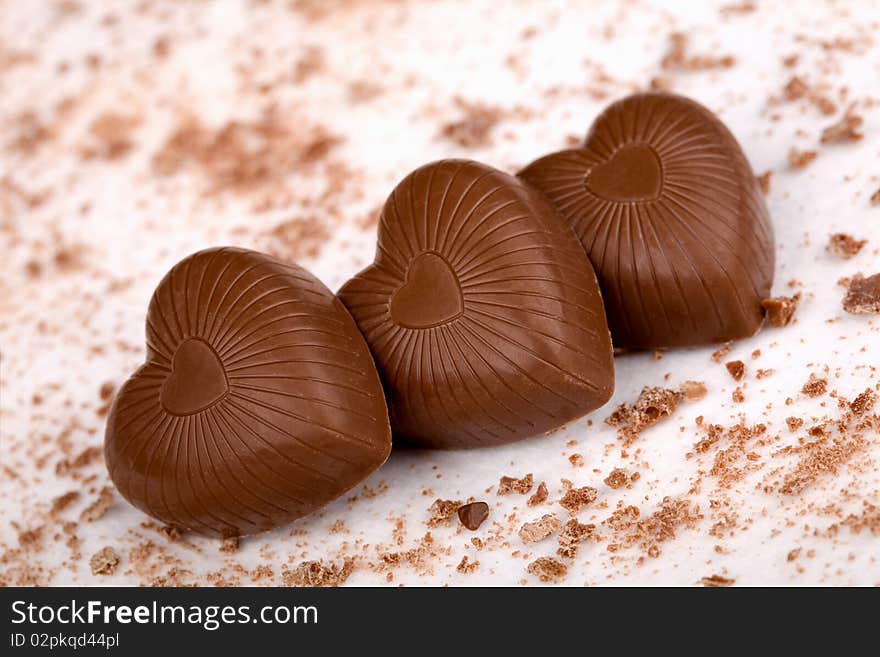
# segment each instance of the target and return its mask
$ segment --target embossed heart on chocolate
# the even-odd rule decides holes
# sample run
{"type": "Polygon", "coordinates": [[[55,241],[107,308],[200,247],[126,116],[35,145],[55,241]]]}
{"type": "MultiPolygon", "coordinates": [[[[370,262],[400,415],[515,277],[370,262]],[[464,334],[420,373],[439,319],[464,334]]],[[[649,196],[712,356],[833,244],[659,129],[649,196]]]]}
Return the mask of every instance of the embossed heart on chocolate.
{"type": "Polygon", "coordinates": [[[768,212],[752,171],[736,139],[717,117],[696,102],[671,94],[647,93],[634,95],[612,104],[595,120],[583,146],[542,157],[523,169],[518,175],[545,194],[575,230],[599,277],[615,348],[633,350],[700,345],[751,336],[763,323],[762,299],[768,297],[774,274],[774,238],[768,212]]]}
{"type": "Polygon", "coordinates": [[[392,297],[390,311],[392,318],[400,325],[414,329],[429,328],[446,323],[458,317],[463,311],[463,299],[456,276],[447,262],[437,254],[426,252],[416,257],[409,265],[404,283],[392,297]]]}
{"type": "Polygon", "coordinates": [[[226,395],[228,388],[225,371],[219,358],[206,342],[197,338],[190,338],[183,341],[174,353],[171,371],[162,387],[161,396],[161,403],[168,412],[175,415],[190,415],[210,407],[226,395]]]}
{"type": "Polygon", "coordinates": [[[355,486],[385,461],[390,450],[390,428],[381,384],[366,343],[342,303],[308,271],[253,251],[226,247],[198,252],[175,265],[157,287],[147,312],[147,362],[120,388],[108,417],[105,438],[105,458],[111,478],[122,495],[134,505],[164,523],[212,536],[236,536],[269,530],[310,513],[355,486]]]}
{"type": "Polygon", "coordinates": [[[447,448],[495,445],[546,433],[604,404],[613,392],[612,351],[598,284],[582,247],[553,207],[541,195],[516,178],[474,161],[446,160],[423,166],[406,177],[389,196],[380,217],[376,262],[345,284],[339,294],[367,339],[384,383],[395,436],[426,446],[447,448]]]}
{"type": "Polygon", "coordinates": [[[622,146],[614,152],[608,160],[593,167],[587,175],[585,184],[592,193],[607,200],[620,202],[635,201],[646,201],[656,199],[662,191],[662,169],[659,158],[653,149],[647,144],[635,143],[622,146]]]}

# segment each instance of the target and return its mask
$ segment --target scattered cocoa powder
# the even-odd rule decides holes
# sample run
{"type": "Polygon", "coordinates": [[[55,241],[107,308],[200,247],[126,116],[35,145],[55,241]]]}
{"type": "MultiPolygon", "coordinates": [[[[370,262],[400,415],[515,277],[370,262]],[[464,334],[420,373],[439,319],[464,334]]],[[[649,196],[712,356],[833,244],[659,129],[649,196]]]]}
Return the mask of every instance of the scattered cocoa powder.
{"type": "Polygon", "coordinates": [[[481,103],[472,103],[457,97],[456,104],[463,117],[447,123],[440,127],[439,136],[466,148],[479,148],[491,145],[491,136],[502,115],[500,108],[488,106],[481,103]]]}
{"type": "Polygon", "coordinates": [[[335,563],[325,565],[323,561],[303,561],[293,570],[286,569],[282,571],[283,586],[294,587],[337,587],[342,585],[348,578],[355,568],[355,563],[353,559],[345,558],[341,566],[335,563]]]}
{"type": "Polygon", "coordinates": [[[688,45],[689,39],[686,34],[680,32],[670,33],[668,50],[661,61],[661,67],[666,70],[699,71],[733,67],[736,63],[736,58],[731,55],[692,55],[688,53],[688,45]]]}
{"type": "Polygon", "coordinates": [[[113,500],[113,492],[111,487],[104,487],[100,492],[98,498],[91,504],[87,508],[83,510],[80,516],[80,520],[86,522],[93,522],[104,516],[112,504],[113,500]]]}

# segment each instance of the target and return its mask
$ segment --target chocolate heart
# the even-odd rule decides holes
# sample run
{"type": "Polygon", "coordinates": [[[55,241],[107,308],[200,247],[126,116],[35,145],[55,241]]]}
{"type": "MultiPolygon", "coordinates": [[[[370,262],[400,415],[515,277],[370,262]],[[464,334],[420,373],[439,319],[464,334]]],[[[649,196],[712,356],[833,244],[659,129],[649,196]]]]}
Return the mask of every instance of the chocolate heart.
{"type": "Polygon", "coordinates": [[[360,482],[385,461],[390,450],[390,428],[381,383],[364,339],[341,302],[306,270],[248,250],[227,248],[202,251],[180,261],[159,284],[147,312],[147,361],[121,388],[108,415],[104,457],[111,477],[123,497],[159,521],[207,535],[232,536],[266,531],[309,514],[360,482]]]}
{"type": "Polygon", "coordinates": [[[763,323],[762,299],[769,296],[774,270],[774,239],[767,209],[749,164],[732,134],[711,112],[689,99],[669,94],[647,93],[631,96],[609,106],[594,122],[583,147],[548,155],[527,166],[518,176],[542,191],[574,229],[594,265],[602,289],[615,348],[630,350],[691,346],[752,336],[763,323]]]}
{"type": "Polygon", "coordinates": [[[171,372],[162,387],[161,402],[166,411],[174,415],[190,415],[208,408],[224,397],[228,390],[226,375],[221,362],[213,350],[203,340],[191,338],[182,342],[174,354],[171,372]]]}
{"type": "Polygon", "coordinates": [[[376,262],[345,284],[339,293],[367,339],[384,382],[395,436],[426,446],[447,448],[495,445],[546,433],[604,404],[613,392],[613,361],[608,329],[597,283],[583,249],[556,211],[541,195],[516,178],[476,162],[449,160],[426,165],[407,176],[390,195],[380,217],[376,262]]]}
{"type": "Polygon", "coordinates": [[[390,310],[392,318],[401,326],[414,329],[431,328],[448,322],[458,317],[463,311],[463,299],[456,276],[446,261],[436,254],[428,252],[421,254],[414,259],[407,270],[405,282],[392,297],[390,310]]]}
{"type": "Polygon", "coordinates": [[[635,201],[646,201],[655,199],[660,195],[662,188],[662,170],[658,156],[648,144],[627,144],[616,150],[609,160],[596,166],[590,171],[586,180],[586,186],[594,194],[607,200],[620,202],[635,201]]]}

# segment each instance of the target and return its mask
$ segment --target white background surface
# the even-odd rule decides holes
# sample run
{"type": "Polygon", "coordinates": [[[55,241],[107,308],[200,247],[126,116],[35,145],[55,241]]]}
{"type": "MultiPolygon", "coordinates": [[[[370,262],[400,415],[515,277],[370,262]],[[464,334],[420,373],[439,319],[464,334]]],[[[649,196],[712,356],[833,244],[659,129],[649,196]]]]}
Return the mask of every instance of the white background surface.
{"type": "MultiPolygon", "coordinates": [[[[280,2],[152,3],[140,14],[131,3],[82,3],[80,11],[64,13],[55,2],[0,2],[0,142],[12,139],[23,112],[33,111],[53,129],[52,139],[30,154],[0,146],[0,178],[32,193],[49,190],[48,200],[32,209],[8,186],[0,188],[2,272],[0,279],[0,460],[19,476],[0,471],[0,571],[11,584],[26,571],[41,584],[136,584],[150,581],[128,564],[128,549],[146,540],[165,542],[118,494],[107,516],[78,528],[84,560],[69,565],[70,550],[47,529],[38,550],[17,556],[19,532],[42,524],[54,496],[79,488],[83,499],[67,513],[73,520],[107,480],[102,464],[91,466],[92,481],[84,484],[54,475],[58,436],[69,426],[74,452],[102,442],[98,389],[105,380],[120,384],[142,359],[143,314],[152,289],[171,264],[194,250],[223,243],[266,249],[271,228],[285,221],[311,215],[332,224],[332,236],[316,258],[301,261],[334,289],[371,260],[375,231],[359,227],[407,172],[426,161],[453,156],[471,157],[511,171],[581,135],[605,104],[660,77],[719,113],[742,144],[756,172],[774,171],[768,202],[778,242],[775,294],[791,294],[787,282],[796,278],[805,297],[793,326],[735,343],[730,357],[746,361],[745,404],[730,401],[735,383],[706,348],[617,358],[617,393],[608,406],[552,435],[501,448],[467,452],[398,451],[366,484],[388,488],[375,498],[330,504],[321,514],[263,536],[246,539],[236,555],[220,554],[215,542],[191,536],[163,547],[192,582],[204,583],[207,573],[237,573],[239,583],[250,584],[253,566],[269,564],[274,575],[257,583],[280,584],[282,568],[308,558],[332,561],[357,549],[373,562],[379,545],[392,549],[392,518],[405,518],[404,550],[424,536],[428,505],[436,498],[485,499],[493,513],[476,535],[500,535],[493,548],[476,551],[456,523],[431,530],[441,553],[425,569],[395,569],[394,584],[535,584],[525,567],[534,557],[555,555],[555,539],[524,547],[515,532],[523,522],[553,511],[562,519],[560,478],[599,488],[599,500],[577,518],[600,525],[621,499],[651,514],[664,496],[682,497],[712,460],[685,458],[699,438],[693,418],[724,424],[765,422],[779,442],[759,452],[758,468],[730,490],[719,490],[710,475],[689,499],[705,516],[694,528],[679,528],[656,559],[644,558],[638,547],[612,555],[604,542],[584,543],[565,584],[697,584],[702,577],[720,574],[740,584],[880,584],[880,535],[843,529],[836,537],[815,536],[865,503],[880,504],[879,437],[863,452],[795,497],[761,490],[774,469],[792,465],[771,452],[804,436],[787,432],[784,417],[837,417],[833,398],[808,399],[798,392],[810,373],[828,371],[829,387],[848,399],[876,383],[877,319],[842,313],[839,277],[879,271],[880,209],[867,201],[880,184],[880,111],[864,103],[880,101],[880,45],[874,42],[880,16],[878,3],[762,3],[755,13],[725,14],[716,3],[469,2],[335,3],[317,20],[280,2]],[[346,139],[333,153],[351,168],[351,185],[330,195],[337,217],[316,202],[326,182],[324,169],[289,170],[281,180],[291,199],[268,212],[256,212],[251,192],[205,195],[210,183],[196,168],[160,179],[149,163],[185,111],[216,127],[231,119],[252,120],[269,99],[294,126],[321,124],[346,139]],[[644,385],[662,385],[668,372],[671,386],[689,378],[707,383],[706,399],[681,406],[674,417],[646,431],[623,459],[614,431],[602,421],[621,402],[634,400],[644,385]],[[865,138],[858,144],[819,146],[820,131],[843,113],[827,118],[805,100],[771,105],[793,73],[860,103],[865,138]],[[80,158],[91,121],[107,111],[136,114],[140,120],[130,155],[112,162],[80,158]],[[437,136],[441,125],[461,117],[454,97],[500,107],[505,112],[486,147],[466,148],[437,136]],[[730,70],[670,73],[659,69],[671,31],[688,32],[694,54],[734,54],[738,63],[730,70]],[[241,66],[266,81],[289,74],[308,47],[323,48],[325,66],[302,83],[278,83],[267,97],[242,84],[241,66]],[[498,497],[492,489],[500,476],[528,473],[551,487],[549,504],[530,510],[522,497],[498,497]],[[823,251],[829,233],[839,230],[870,241],[852,261],[840,261],[823,251]],[[120,570],[112,577],[90,575],[88,557],[107,544],[123,555],[120,570]],[[84,247],[83,266],[69,273],[51,265],[57,241],[84,247]],[[708,501],[722,499],[739,519],[730,536],[720,540],[708,533],[720,517],[708,501]],[[611,491],[601,480],[616,466],[639,471],[642,479],[629,490],[611,491]],[[351,103],[348,86],[357,79],[377,82],[385,92],[366,103],[351,103]],[[818,159],[804,171],[790,171],[786,159],[791,146],[818,149],[818,159]],[[825,49],[816,42],[839,37],[857,41],[856,53],[825,49]],[[151,56],[151,46],[159,35],[169,36],[172,54],[162,61],[151,56]],[[454,571],[464,554],[481,564],[471,575],[454,571]],[[45,264],[37,281],[28,280],[24,265],[33,259],[45,264]],[[57,121],[57,102],[75,97],[74,110],[57,121]],[[34,60],[8,65],[15,52],[33,53],[34,60]],[[566,458],[577,451],[587,465],[575,469],[566,458]],[[91,52],[102,56],[96,71],[83,62],[91,52]],[[777,370],[771,378],[755,380],[757,367],[777,370]],[[782,57],[800,54],[795,69],[784,68],[782,57]],[[266,53],[259,65],[251,57],[256,46],[266,53]],[[30,405],[34,393],[46,399],[38,410],[30,405]],[[519,73],[505,63],[512,54],[520,64],[519,73]],[[341,519],[347,533],[328,532],[341,519]],[[108,285],[124,283],[121,292],[108,293],[108,285]]],[[[351,584],[382,584],[386,576],[362,566],[347,580],[351,584]]]]}

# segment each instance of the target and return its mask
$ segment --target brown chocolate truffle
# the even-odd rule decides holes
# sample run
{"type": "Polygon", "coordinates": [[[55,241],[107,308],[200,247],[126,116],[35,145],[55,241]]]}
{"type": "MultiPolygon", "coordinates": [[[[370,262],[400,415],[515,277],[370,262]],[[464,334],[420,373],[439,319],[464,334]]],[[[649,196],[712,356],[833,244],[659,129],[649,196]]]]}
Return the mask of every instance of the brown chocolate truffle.
{"type": "Polygon", "coordinates": [[[769,295],[774,269],[774,239],[768,213],[756,179],[736,139],[714,114],[692,100],[670,94],[646,93],[631,96],[611,105],[595,121],[583,147],[547,155],[528,166],[518,175],[548,196],[576,232],[595,267],[602,288],[615,348],[634,350],[701,345],[750,336],[760,328],[763,320],[761,301],[769,295]]]}
{"type": "Polygon", "coordinates": [[[339,300],[306,270],[255,252],[232,248],[201,251],[177,263],[160,283],[149,305],[146,324],[147,360],[121,388],[108,417],[104,452],[109,473],[121,494],[140,509],[165,523],[207,535],[235,536],[268,530],[306,515],[358,484],[385,461],[390,451],[390,429],[381,385],[366,344],[352,319],[339,300]]]}
{"type": "Polygon", "coordinates": [[[424,446],[447,448],[473,447],[502,444],[548,432],[604,404],[613,392],[612,351],[599,289],[589,261],[572,232],[544,197],[514,177],[473,161],[447,160],[423,166],[404,179],[391,194],[381,214],[375,263],[348,282],[339,293],[368,341],[385,384],[394,434],[424,446]]]}

